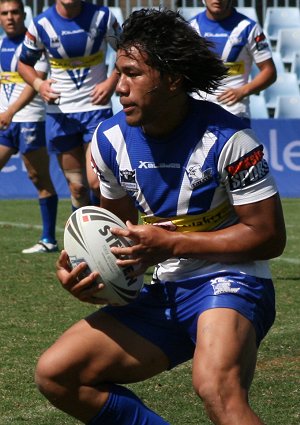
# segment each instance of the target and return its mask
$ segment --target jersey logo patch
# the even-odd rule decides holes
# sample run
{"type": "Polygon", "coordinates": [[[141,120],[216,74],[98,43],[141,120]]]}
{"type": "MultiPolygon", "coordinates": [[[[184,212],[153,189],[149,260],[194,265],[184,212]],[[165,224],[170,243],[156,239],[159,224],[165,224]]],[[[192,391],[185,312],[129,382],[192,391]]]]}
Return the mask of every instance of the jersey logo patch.
{"type": "Polygon", "coordinates": [[[27,45],[32,47],[36,47],[36,37],[27,31],[25,35],[25,40],[27,45]]]}
{"type": "Polygon", "coordinates": [[[50,40],[50,47],[56,49],[60,47],[61,41],[60,43],[60,38],[57,36],[53,37],[50,40]]]}
{"type": "Polygon", "coordinates": [[[268,48],[268,44],[265,36],[263,32],[256,37],[255,38],[256,47],[258,51],[261,51],[267,48],[268,48]]]}
{"type": "Polygon", "coordinates": [[[203,172],[200,165],[195,165],[190,167],[186,170],[192,189],[193,189],[197,188],[204,184],[208,181],[212,179],[213,174],[211,168],[208,169],[204,171],[203,172]]]}
{"type": "Polygon", "coordinates": [[[249,152],[249,153],[233,163],[228,165],[226,168],[229,178],[230,189],[235,190],[247,187],[255,183],[265,177],[269,172],[269,167],[267,161],[263,157],[263,146],[262,145],[249,152]]]}
{"type": "Polygon", "coordinates": [[[119,176],[120,178],[120,183],[121,185],[126,191],[133,192],[137,191],[138,187],[137,188],[136,175],[136,171],[134,170],[120,170],[119,176]]]}
{"type": "Polygon", "coordinates": [[[237,293],[240,291],[240,287],[232,287],[233,284],[236,284],[236,282],[230,279],[225,278],[223,277],[219,277],[221,278],[216,278],[211,280],[211,285],[213,289],[214,295],[218,295],[226,293],[237,293]]]}

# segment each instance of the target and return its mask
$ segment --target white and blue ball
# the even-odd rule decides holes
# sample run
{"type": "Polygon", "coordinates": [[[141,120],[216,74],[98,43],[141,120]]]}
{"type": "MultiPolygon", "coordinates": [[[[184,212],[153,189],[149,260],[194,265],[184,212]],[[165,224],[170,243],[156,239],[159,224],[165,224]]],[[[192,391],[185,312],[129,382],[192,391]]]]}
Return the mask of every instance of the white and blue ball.
{"type": "Polygon", "coordinates": [[[115,215],[109,211],[100,207],[90,206],[77,209],[69,218],[66,224],[64,234],[64,247],[68,254],[72,267],[76,266],[82,262],[86,262],[89,268],[88,272],[98,271],[101,277],[98,281],[104,283],[105,287],[98,292],[95,296],[106,300],[108,304],[114,304],[123,305],[135,299],[143,286],[143,276],[134,277],[130,277],[130,273],[135,269],[131,266],[125,267],[121,267],[116,264],[116,256],[111,252],[110,248],[114,246],[123,247],[131,246],[132,242],[128,238],[116,236],[111,233],[110,229],[114,227],[126,228],[125,224],[115,215]]]}

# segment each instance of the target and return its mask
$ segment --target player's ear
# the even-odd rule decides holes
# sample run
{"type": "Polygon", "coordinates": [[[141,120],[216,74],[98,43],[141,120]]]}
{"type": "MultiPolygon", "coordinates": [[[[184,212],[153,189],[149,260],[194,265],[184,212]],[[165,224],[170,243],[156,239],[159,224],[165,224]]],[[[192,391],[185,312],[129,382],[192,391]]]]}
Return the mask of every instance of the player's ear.
{"type": "Polygon", "coordinates": [[[173,76],[169,76],[170,91],[174,92],[175,91],[179,88],[181,87],[183,78],[182,77],[181,75],[171,75],[173,76]]]}

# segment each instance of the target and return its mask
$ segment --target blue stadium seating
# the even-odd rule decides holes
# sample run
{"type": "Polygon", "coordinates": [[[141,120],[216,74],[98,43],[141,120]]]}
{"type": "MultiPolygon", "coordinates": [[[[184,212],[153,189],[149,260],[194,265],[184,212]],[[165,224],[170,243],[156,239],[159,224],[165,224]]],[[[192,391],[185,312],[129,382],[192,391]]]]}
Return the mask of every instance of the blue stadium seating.
{"type": "Polygon", "coordinates": [[[276,45],[278,37],[278,33],[280,29],[291,28],[295,28],[300,27],[300,11],[298,7],[267,7],[266,14],[263,27],[266,34],[271,41],[276,45]]]}
{"type": "Polygon", "coordinates": [[[293,58],[295,53],[300,52],[300,27],[298,28],[280,29],[278,33],[278,38],[276,46],[276,51],[280,53],[281,56],[284,63],[288,65],[291,65],[293,58]]]}
{"type": "Polygon", "coordinates": [[[300,51],[295,53],[294,53],[291,64],[291,72],[295,73],[297,76],[298,83],[300,86],[300,51]]]}
{"type": "Polygon", "coordinates": [[[269,117],[268,109],[263,95],[251,95],[250,98],[250,114],[251,118],[256,119],[268,119],[269,117]]]}
{"type": "Polygon", "coordinates": [[[289,96],[283,95],[285,96],[279,96],[277,97],[275,109],[274,114],[274,118],[298,119],[300,119],[300,95],[296,96],[289,96]]]}
{"type": "Polygon", "coordinates": [[[300,96],[300,92],[296,74],[288,72],[278,74],[276,82],[274,83],[263,91],[262,92],[265,98],[266,104],[268,109],[274,110],[276,106],[277,97],[284,95],[300,96]]]}

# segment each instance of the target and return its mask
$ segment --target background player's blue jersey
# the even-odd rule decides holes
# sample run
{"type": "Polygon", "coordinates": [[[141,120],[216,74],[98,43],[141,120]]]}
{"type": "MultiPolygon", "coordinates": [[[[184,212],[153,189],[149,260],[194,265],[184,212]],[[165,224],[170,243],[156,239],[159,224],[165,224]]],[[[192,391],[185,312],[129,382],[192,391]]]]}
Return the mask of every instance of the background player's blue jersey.
{"type": "Polygon", "coordinates": [[[107,79],[105,59],[108,42],[115,48],[117,35],[119,34],[120,27],[116,19],[107,7],[101,7],[83,1],[80,15],[73,19],[64,18],[57,13],[55,5],[51,7],[33,19],[26,35],[21,55],[21,59],[24,63],[33,64],[44,51],[50,63],[51,77],[55,82],[55,90],[61,93],[59,105],[48,105],[48,112],[53,113],[83,112],[98,109],[106,108],[110,105],[94,105],[91,101],[91,93],[95,85],[107,79]]]}
{"type": "MultiPolygon", "coordinates": [[[[25,34],[23,34],[16,37],[5,37],[0,40],[0,112],[4,112],[12,104],[18,99],[26,84],[18,72],[18,60],[25,34]]],[[[43,121],[45,118],[45,105],[40,96],[36,95],[30,103],[15,114],[13,118],[13,122],[32,122],[43,121]]],[[[43,54],[35,66],[35,70],[47,73],[48,71],[48,65],[43,54]]]]}

